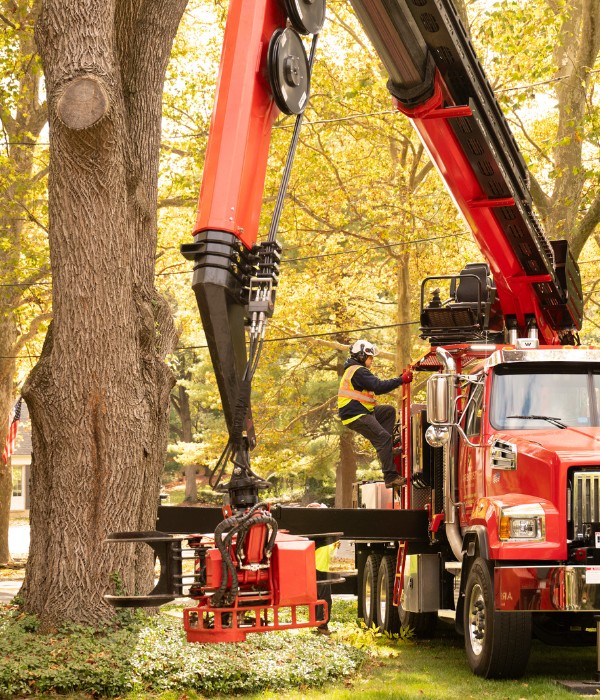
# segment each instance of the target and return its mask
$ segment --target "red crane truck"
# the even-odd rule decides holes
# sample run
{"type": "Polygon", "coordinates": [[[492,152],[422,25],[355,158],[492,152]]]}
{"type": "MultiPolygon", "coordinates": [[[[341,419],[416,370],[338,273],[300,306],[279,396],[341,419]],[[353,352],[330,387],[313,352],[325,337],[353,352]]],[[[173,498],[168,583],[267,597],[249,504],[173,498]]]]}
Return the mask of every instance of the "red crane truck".
{"type": "Polygon", "coordinates": [[[152,595],[113,599],[116,605],[156,605],[186,591],[198,603],[183,614],[189,641],[235,641],[252,632],[318,624],[313,544],[341,537],[355,541],[359,616],[390,631],[409,625],[419,635],[432,635],[440,610],[453,610],[472,671],[484,677],[519,676],[526,666],[533,633],[551,643],[572,635],[585,640],[600,605],[600,349],[577,347],[583,307],[579,270],[565,241],[548,241],[533,211],[526,166],[451,0],[350,0],[385,67],[394,104],[412,121],[478,244],[485,262],[468,264],[459,274],[426,278],[421,291],[421,333],[432,348],[411,366],[419,378],[428,372],[426,405],[411,403],[411,385],[404,386],[399,434],[404,448],[396,467],[408,480],[394,495],[379,482],[356,484],[355,509],[281,508],[258,502],[258,490],[266,485],[249,467],[255,441],[250,404],[251,384],[267,322],[273,311],[281,251],[275,237],[295,144],[308,98],[317,37],[325,18],[325,0],[231,0],[194,239],[181,250],[194,264],[193,283],[221,395],[230,439],[215,471],[215,482],[231,467],[225,519],[218,509],[160,508],[157,533],[116,533],[113,541],[144,540],[154,548],[162,563],[161,577],[152,595]],[[271,127],[280,112],[297,115],[289,160],[268,239],[256,244],[271,127]],[[196,570],[186,588],[180,561],[189,549],[196,570]],[[300,36],[313,36],[309,57],[300,36]]]}

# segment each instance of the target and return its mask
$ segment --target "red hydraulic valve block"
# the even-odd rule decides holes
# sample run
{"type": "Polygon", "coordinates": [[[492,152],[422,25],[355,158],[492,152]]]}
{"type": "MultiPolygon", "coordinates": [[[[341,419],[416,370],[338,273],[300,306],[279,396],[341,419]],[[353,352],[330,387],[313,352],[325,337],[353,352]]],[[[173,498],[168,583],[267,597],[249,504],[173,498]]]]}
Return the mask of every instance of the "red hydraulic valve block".
{"type": "Polygon", "coordinates": [[[317,606],[322,606],[327,619],[327,603],[317,599],[315,556],[315,543],[308,539],[278,531],[269,561],[263,561],[263,551],[267,533],[265,524],[255,524],[249,530],[242,544],[237,538],[231,544],[229,555],[235,566],[235,573],[226,565],[213,537],[205,536],[190,538],[189,545],[196,553],[195,558],[196,580],[188,594],[198,602],[196,607],[184,609],[184,624],[188,642],[231,642],[244,641],[248,633],[318,626],[323,621],[315,619],[317,606]],[[234,588],[234,578],[238,579],[234,588]],[[224,583],[225,570],[227,579],[224,583]]]}

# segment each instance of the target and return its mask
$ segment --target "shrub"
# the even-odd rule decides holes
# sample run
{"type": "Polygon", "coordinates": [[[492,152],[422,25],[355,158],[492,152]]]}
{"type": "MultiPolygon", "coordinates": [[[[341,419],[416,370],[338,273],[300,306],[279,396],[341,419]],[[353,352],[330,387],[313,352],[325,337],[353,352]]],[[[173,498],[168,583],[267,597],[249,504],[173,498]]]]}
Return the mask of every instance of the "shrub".
{"type": "Polygon", "coordinates": [[[37,633],[37,618],[22,614],[16,607],[0,606],[0,637],[3,653],[0,658],[0,698],[48,693],[84,692],[107,696],[121,695],[133,691],[141,692],[194,690],[207,695],[243,693],[299,687],[319,686],[327,682],[353,675],[367,657],[366,652],[305,630],[249,634],[246,642],[237,644],[187,644],[181,620],[165,615],[150,618],[136,613],[125,626],[107,626],[100,629],[69,625],[48,636],[37,633]]]}

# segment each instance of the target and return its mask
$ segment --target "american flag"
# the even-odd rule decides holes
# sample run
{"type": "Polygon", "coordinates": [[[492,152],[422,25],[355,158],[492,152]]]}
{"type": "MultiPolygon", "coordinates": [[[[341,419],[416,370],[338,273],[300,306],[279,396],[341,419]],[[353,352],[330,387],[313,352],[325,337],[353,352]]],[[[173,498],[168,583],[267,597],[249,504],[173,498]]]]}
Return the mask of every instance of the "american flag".
{"type": "Polygon", "coordinates": [[[2,459],[5,465],[14,452],[16,441],[18,426],[21,414],[22,398],[21,396],[15,404],[12,414],[9,420],[8,433],[2,456],[2,459]]]}

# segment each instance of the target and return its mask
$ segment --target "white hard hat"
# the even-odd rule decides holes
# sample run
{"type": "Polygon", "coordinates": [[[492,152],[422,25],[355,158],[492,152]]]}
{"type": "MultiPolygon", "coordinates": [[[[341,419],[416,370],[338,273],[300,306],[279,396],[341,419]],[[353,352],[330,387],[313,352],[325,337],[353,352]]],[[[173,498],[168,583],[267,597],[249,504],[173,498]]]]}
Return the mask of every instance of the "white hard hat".
{"type": "Polygon", "coordinates": [[[355,342],[350,348],[350,354],[357,357],[364,356],[375,356],[379,354],[379,351],[376,345],[373,344],[366,340],[362,339],[355,342]]]}

